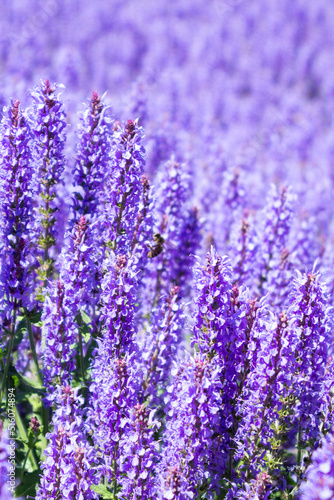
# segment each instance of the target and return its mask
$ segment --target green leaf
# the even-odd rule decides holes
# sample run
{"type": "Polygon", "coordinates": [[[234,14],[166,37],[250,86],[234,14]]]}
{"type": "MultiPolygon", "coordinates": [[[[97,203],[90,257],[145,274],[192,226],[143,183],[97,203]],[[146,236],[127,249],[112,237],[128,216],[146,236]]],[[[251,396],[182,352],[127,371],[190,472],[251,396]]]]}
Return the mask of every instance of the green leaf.
{"type": "Polygon", "coordinates": [[[98,494],[104,499],[113,499],[114,497],[114,495],[109,491],[105,485],[95,485],[91,486],[91,489],[98,494]]]}
{"type": "Polygon", "coordinates": [[[37,312],[29,315],[28,318],[32,324],[36,325],[36,326],[40,327],[42,326],[41,315],[42,314],[41,312],[37,312]]]}
{"type": "Polygon", "coordinates": [[[29,378],[19,373],[15,368],[16,367],[11,366],[9,369],[9,375],[15,379],[18,379],[20,388],[23,392],[31,394],[32,393],[44,394],[45,392],[45,387],[41,385],[40,384],[40,383],[29,378]]]}
{"type": "Polygon", "coordinates": [[[19,497],[23,497],[27,498],[28,495],[34,498],[35,498],[36,492],[36,487],[39,483],[40,479],[40,470],[37,470],[32,472],[26,473],[25,474],[22,481],[17,487],[14,494],[15,498],[19,497]]]}
{"type": "Polygon", "coordinates": [[[85,312],[84,311],[80,311],[81,317],[84,323],[87,324],[91,324],[91,319],[89,315],[85,312]]]}
{"type": "Polygon", "coordinates": [[[18,324],[15,333],[14,347],[17,347],[20,343],[22,341],[23,335],[26,330],[27,327],[25,318],[23,318],[18,324]]]}

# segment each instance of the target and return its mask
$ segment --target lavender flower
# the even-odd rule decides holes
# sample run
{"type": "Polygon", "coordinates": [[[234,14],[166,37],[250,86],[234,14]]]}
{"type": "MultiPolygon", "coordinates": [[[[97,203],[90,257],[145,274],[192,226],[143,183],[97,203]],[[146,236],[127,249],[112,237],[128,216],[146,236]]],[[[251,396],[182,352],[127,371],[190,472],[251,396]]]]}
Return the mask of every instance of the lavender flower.
{"type": "Polygon", "coordinates": [[[154,410],[150,410],[143,404],[138,404],[133,407],[124,432],[120,441],[121,456],[119,460],[120,470],[119,482],[122,488],[119,498],[150,500],[154,493],[154,478],[151,472],[158,459],[159,442],[154,441],[154,434],[160,425],[158,421],[154,420],[154,410]]]}
{"type": "Polygon", "coordinates": [[[137,215],[137,219],[130,248],[130,252],[136,262],[136,266],[139,272],[144,270],[148,259],[148,253],[147,240],[152,239],[153,223],[153,211],[154,201],[149,180],[144,173],[141,178],[142,191],[138,214],[137,215]]]}
{"type": "Polygon", "coordinates": [[[216,237],[217,248],[225,253],[230,240],[234,221],[239,219],[245,204],[245,190],[243,183],[240,179],[240,171],[237,169],[228,169],[223,174],[222,183],[219,197],[217,199],[214,213],[220,214],[219,218],[216,216],[212,222],[211,226],[216,237]]]}
{"type": "Polygon", "coordinates": [[[126,256],[122,255],[115,257],[112,255],[106,263],[106,273],[102,282],[102,288],[101,301],[102,305],[101,316],[101,323],[103,328],[102,335],[105,350],[110,359],[115,353],[132,352],[135,348],[135,341],[136,285],[136,268],[133,268],[131,259],[127,260],[126,256]]]}
{"type": "Polygon", "coordinates": [[[319,431],[319,426],[323,401],[322,389],[329,352],[329,346],[332,338],[331,333],[333,321],[332,312],[328,305],[325,285],[320,282],[320,276],[313,267],[312,272],[304,275],[298,273],[294,282],[291,297],[291,306],[289,312],[298,340],[295,351],[296,367],[294,382],[294,389],[298,402],[294,409],[295,422],[299,421],[299,425],[302,430],[302,440],[316,437],[319,431]]]}
{"type": "Polygon", "coordinates": [[[15,319],[21,307],[29,307],[31,287],[30,277],[31,253],[30,247],[31,239],[32,203],[33,195],[33,171],[31,153],[31,145],[32,137],[29,125],[26,118],[20,109],[20,101],[14,101],[10,108],[5,108],[5,115],[2,120],[0,131],[1,135],[0,150],[2,158],[2,166],[0,174],[0,230],[1,272],[0,289],[3,326],[8,329],[13,321],[15,329],[15,319]]]}
{"type": "Polygon", "coordinates": [[[142,190],[141,177],[143,174],[144,160],[143,156],[145,152],[141,142],[141,138],[142,132],[136,121],[129,120],[124,128],[116,122],[114,128],[113,154],[109,174],[105,183],[105,191],[101,216],[101,229],[103,236],[104,243],[120,255],[128,252],[130,245],[133,240],[136,223],[142,190]]]}
{"type": "Polygon", "coordinates": [[[142,345],[144,368],[143,393],[144,397],[150,396],[151,404],[155,404],[159,405],[163,396],[163,393],[169,381],[171,366],[182,339],[183,328],[185,319],[182,307],[178,302],[178,287],[173,287],[169,295],[160,299],[158,306],[153,312],[150,326],[142,345]],[[157,396],[161,392],[161,396],[157,396]]]}
{"type": "Polygon", "coordinates": [[[126,458],[122,450],[128,443],[126,428],[133,407],[138,403],[138,392],[139,386],[136,371],[135,353],[127,353],[121,357],[115,356],[111,358],[108,349],[103,342],[99,342],[99,346],[92,372],[92,383],[90,387],[91,400],[91,409],[89,413],[89,422],[94,443],[98,453],[97,457],[101,466],[104,475],[114,483],[120,480],[120,457],[126,458]]]}
{"type": "Polygon", "coordinates": [[[312,455],[312,464],[307,468],[305,482],[302,483],[300,490],[300,500],[328,500],[333,498],[334,494],[334,438],[332,432],[322,439],[321,447],[314,451],[312,455]]]}
{"type": "Polygon", "coordinates": [[[85,432],[84,414],[82,409],[83,399],[69,386],[58,386],[55,398],[56,406],[53,418],[53,430],[46,436],[49,443],[44,453],[45,459],[41,466],[43,473],[38,491],[35,500],[55,499],[59,500],[72,499],[97,499],[98,495],[90,488],[99,482],[95,472],[95,454],[93,448],[89,445],[85,432]]]}
{"type": "MultiPolygon", "coordinates": [[[[61,182],[65,166],[64,148],[66,137],[66,124],[64,107],[57,95],[63,89],[62,85],[50,84],[49,80],[45,80],[32,92],[33,102],[31,113],[32,126],[35,138],[34,159],[37,177],[36,189],[40,199],[38,208],[36,212],[36,230],[38,234],[39,262],[38,279],[42,281],[42,285],[46,286],[46,280],[53,275],[54,259],[50,253],[50,249],[55,245],[57,236],[56,213],[60,207],[57,198],[57,185],[61,182]]],[[[39,289],[38,298],[43,301],[43,295],[39,289]]]]}
{"type": "Polygon", "coordinates": [[[139,390],[137,345],[135,339],[135,318],[136,306],[135,273],[132,268],[132,260],[127,260],[125,256],[111,256],[107,263],[107,269],[102,284],[102,309],[101,314],[102,336],[98,341],[98,348],[95,352],[92,368],[92,383],[90,387],[91,410],[89,416],[94,442],[98,448],[104,472],[114,483],[119,480],[119,470],[118,463],[121,451],[120,446],[120,438],[126,430],[125,426],[130,416],[130,409],[138,403],[139,390]]]}
{"type": "Polygon", "coordinates": [[[94,264],[91,260],[92,250],[90,236],[90,230],[84,216],[81,217],[73,232],[69,246],[61,256],[61,268],[59,281],[49,288],[49,294],[46,298],[43,311],[42,319],[44,323],[44,346],[43,360],[44,382],[47,388],[52,392],[53,384],[61,385],[70,381],[75,366],[74,359],[77,350],[76,345],[78,341],[78,332],[77,315],[82,307],[87,309],[87,303],[96,285],[96,281],[94,277],[94,264]]]}
{"type": "Polygon", "coordinates": [[[132,94],[130,100],[131,107],[129,115],[137,117],[141,127],[147,122],[148,117],[147,108],[147,103],[146,88],[144,82],[139,81],[134,84],[132,91],[132,94]]]}
{"type": "Polygon", "coordinates": [[[267,500],[271,492],[270,486],[271,480],[270,475],[266,472],[260,472],[257,477],[249,482],[245,482],[242,487],[233,486],[227,493],[226,500],[240,499],[241,500],[267,500]]]}
{"type": "Polygon", "coordinates": [[[185,297],[191,296],[192,286],[194,256],[200,250],[201,236],[201,231],[203,222],[199,217],[199,213],[197,207],[194,207],[184,214],[183,222],[180,224],[179,235],[179,241],[177,249],[172,249],[171,259],[174,265],[173,274],[173,280],[179,288],[180,292],[180,296],[185,297]]]}
{"type": "Polygon", "coordinates": [[[244,283],[249,286],[252,286],[256,272],[256,258],[259,244],[255,229],[255,225],[247,210],[245,210],[243,218],[238,225],[234,225],[231,235],[229,249],[229,255],[231,255],[234,281],[237,283],[244,283]]]}
{"type": "Polygon", "coordinates": [[[244,385],[237,408],[240,420],[235,438],[238,450],[236,454],[237,459],[243,456],[246,452],[247,460],[247,466],[253,472],[258,470],[257,461],[263,458],[262,450],[277,449],[280,443],[275,443],[280,437],[276,430],[282,430],[288,415],[286,403],[290,394],[291,382],[295,365],[293,353],[296,343],[295,333],[288,322],[287,313],[281,312],[279,318],[271,317],[267,318],[262,331],[262,336],[258,338],[257,346],[258,352],[254,369],[249,373],[244,385]]]}
{"type": "Polygon", "coordinates": [[[185,205],[189,188],[188,176],[185,172],[184,166],[180,165],[173,157],[165,166],[159,180],[159,188],[156,195],[157,199],[156,205],[158,234],[160,234],[166,243],[161,249],[161,252],[153,258],[148,269],[148,286],[152,295],[152,301],[154,305],[161,294],[168,293],[172,285],[178,285],[178,280],[182,280],[183,275],[189,275],[189,269],[191,262],[188,254],[180,256],[179,251],[180,246],[188,252],[196,251],[199,242],[190,251],[190,246],[198,233],[196,228],[197,224],[193,220],[189,220],[188,225],[185,219],[189,217],[185,205]]]}
{"type": "Polygon", "coordinates": [[[12,493],[14,493],[15,487],[15,441],[12,439],[10,443],[8,429],[4,429],[4,425],[2,420],[0,420],[0,500],[11,500],[13,497],[12,493]]]}
{"type": "Polygon", "coordinates": [[[224,336],[223,331],[227,331],[230,325],[227,319],[229,315],[230,299],[232,290],[231,277],[231,269],[228,263],[228,258],[220,258],[212,245],[210,252],[208,252],[205,265],[198,262],[194,270],[195,289],[196,293],[194,300],[196,313],[195,320],[194,333],[192,341],[192,345],[197,344],[202,353],[217,353],[220,348],[224,336]]]}
{"type": "Polygon", "coordinates": [[[81,115],[79,124],[78,133],[77,158],[73,171],[73,176],[75,184],[75,189],[73,203],[73,222],[77,221],[82,214],[90,221],[95,218],[103,187],[103,182],[107,177],[110,152],[110,144],[111,134],[109,130],[110,119],[107,114],[107,107],[97,93],[93,92],[90,104],[81,115]]]}
{"type": "Polygon", "coordinates": [[[211,488],[215,489],[217,477],[217,472],[222,470],[219,433],[220,426],[221,390],[219,367],[215,362],[198,355],[193,359],[188,356],[173,371],[174,380],[168,391],[167,401],[168,415],[164,436],[165,444],[162,454],[162,460],[159,466],[159,474],[157,486],[158,498],[162,498],[184,500],[188,498],[193,498],[201,485],[208,488],[211,480],[211,488]]]}
{"type": "Polygon", "coordinates": [[[260,253],[258,253],[259,271],[259,291],[266,290],[270,291],[274,289],[273,285],[277,279],[277,272],[279,275],[279,265],[281,253],[285,248],[287,243],[293,215],[293,204],[295,197],[289,188],[283,188],[280,194],[277,193],[276,187],[272,184],[267,204],[264,210],[264,216],[265,216],[262,241],[260,253]],[[273,271],[272,280],[270,280],[270,276],[273,271]]]}

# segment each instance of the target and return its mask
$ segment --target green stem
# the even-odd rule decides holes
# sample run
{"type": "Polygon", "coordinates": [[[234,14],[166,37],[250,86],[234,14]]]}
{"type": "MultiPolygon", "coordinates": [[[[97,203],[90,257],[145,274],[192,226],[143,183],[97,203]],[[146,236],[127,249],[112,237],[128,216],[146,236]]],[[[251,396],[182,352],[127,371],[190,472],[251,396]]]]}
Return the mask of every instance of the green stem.
{"type": "Polygon", "coordinates": [[[1,386],[0,399],[0,404],[2,401],[6,385],[9,367],[10,363],[10,359],[14,343],[15,336],[16,316],[16,310],[15,308],[16,302],[15,300],[14,307],[14,315],[13,319],[12,330],[10,334],[10,340],[9,338],[8,344],[6,362],[4,369],[4,373],[2,382],[1,386]]]}
{"type": "MultiPolygon", "coordinates": [[[[16,406],[15,408],[15,417],[17,426],[22,440],[26,442],[28,442],[28,437],[22,420],[18,412],[16,406]]],[[[30,456],[29,456],[29,460],[34,470],[38,469],[38,465],[34,450],[31,450],[32,452],[30,456]]],[[[25,449],[27,450],[28,456],[29,454],[29,449],[27,445],[25,443],[25,449]]]]}
{"type": "Polygon", "coordinates": [[[25,310],[27,326],[28,333],[29,335],[30,343],[33,359],[35,365],[36,371],[40,384],[42,384],[42,377],[41,375],[36,352],[35,342],[33,333],[31,323],[28,316],[28,312],[29,311],[25,310]]]}
{"type": "Polygon", "coordinates": [[[300,422],[298,425],[297,448],[297,465],[299,466],[301,462],[301,435],[300,422]]]}
{"type": "Polygon", "coordinates": [[[84,370],[84,365],[83,346],[82,337],[81,326],[80,321],[79,326],[79,350],[80,362],[81,374],[83,381],[84,385],[86,386],[86,382],[84,370]]]}
{"type": "Polygon", "coordinates": [[[114,458],[114,473],[113,490],[113,494],[114,500],[116,500],[117,488],[117,484],[116,480],[117,474],[117,467],[116,458],[114,458]]]}
{"type": "Polygon", "coordinates": [[[33,442],[31,446],[32,447],[29,447],[26,453],[24,461],[22,467],[20,476],[20,480],[22,481],[24,476],[25,468],[27,460],[31,450],[32,450],[36,443],[38,438],[36,437],[33,442]]]}
{"type": "Polygon", "coordinates": [[[42,406],[41,413],[43,429],[43,432],[44,436],[47,434],[49,425],[49,408],[42,406]]]}

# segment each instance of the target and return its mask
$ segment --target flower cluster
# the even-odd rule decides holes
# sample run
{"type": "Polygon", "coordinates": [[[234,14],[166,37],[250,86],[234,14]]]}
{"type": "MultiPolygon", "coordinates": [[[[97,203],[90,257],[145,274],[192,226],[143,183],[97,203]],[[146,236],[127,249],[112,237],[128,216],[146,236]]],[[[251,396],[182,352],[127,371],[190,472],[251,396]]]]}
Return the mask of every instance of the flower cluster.
{"type": "Polygon", "coordinates": [[[1,134],[0,151],[2,162],[0,176],[0,227],[1,271],[0,293],[1,297],[2,321],[3,327],[9,328],[20,307],[29,307],[31,286],[29,279],[31,256],[30,244],[31,240],[34,172],[32,164],[31,144],[32,140],[32,133],[26,116],[20,108],[20,103],[16,100],[12,105],[4,110],[5,114],[1,123],[1,134]]]}
{"type": "MultiPolygon", "coordinates": [[[[188,500],[331,498],[334,412],[334,357],[333,312],[334,296],[333,121],[334,77],[332,66],[334,39],[334,3],[330,0],[311,2],[214,0],[81,2],[28,0],[11,2],[1,11],[0,166],[0,421],[1,459],[8,455],[3,446],[6,431],[16,421],[14,497],[43,499],[188,500]]],[[[2,477],[0,496],[6,498],[2,477]]]]}
{"type": "Polygon", "coordinates": [[[322,447],[313,452],[312,463],[307,470],[306,477],[306,482],[302,485],[300,498],[303,500],[318,500],[326,498],[329,499],[333,497],[334,491],[334,447],[333,434],[328,434],[322,441],[322,447]]]}

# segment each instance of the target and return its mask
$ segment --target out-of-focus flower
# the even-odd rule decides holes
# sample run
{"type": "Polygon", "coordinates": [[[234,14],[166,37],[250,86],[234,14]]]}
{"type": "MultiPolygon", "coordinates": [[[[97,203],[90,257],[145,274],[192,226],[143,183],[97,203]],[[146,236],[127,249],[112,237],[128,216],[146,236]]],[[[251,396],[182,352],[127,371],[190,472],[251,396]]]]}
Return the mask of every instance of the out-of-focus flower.
{"type": "Polygon", "coordinates": [[[300,490],[300,500],[331,500],[334,496],[334,438],[333,433],[330,433],[322,439],[321,447],[314,451],[312,455],[312,464],[307,468],[305,482],[302,483],[300,490]]]}

